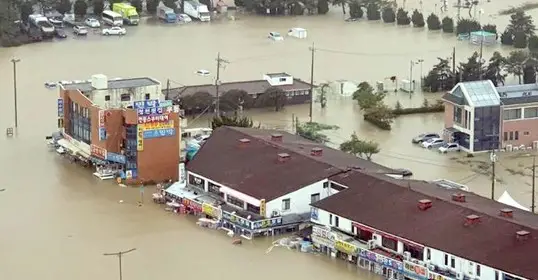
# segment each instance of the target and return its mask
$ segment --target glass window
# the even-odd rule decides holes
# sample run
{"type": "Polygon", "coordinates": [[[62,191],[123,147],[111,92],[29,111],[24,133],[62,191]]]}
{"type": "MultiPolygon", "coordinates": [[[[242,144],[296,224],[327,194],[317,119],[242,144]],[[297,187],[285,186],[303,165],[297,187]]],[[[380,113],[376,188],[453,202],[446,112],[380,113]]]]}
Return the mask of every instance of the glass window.
{"type": "Polygon", "coordinates": [[[462,114],[463,110],[461,108],[457,107],[455,107],[454,110],[454,116],[453,120],[458,123],[461,124],[462,122],[462,114]]]}
{"type": "Polygon", "coordinates": [[[504,132],[504,135],[503,140],[506,141],[508,140],[508,132],[504,132]]]}
{"type": "Polygon", "coordinates": [[[481,268],[479,264],[477,264],[476,267],[476,276],[481,276],[481,268]]]}
{"type": "Polygon", "coordinates": [[[514,132],[512,131],[510,132],[509,133],[509,140],[515,140],[513,139],[514,137],[514,132]]]}
{"type": "Polygon", "coordinates": [[[230,195],[227,195],[227,202],[238,207],[243,208],[244,206],[244,202],[241,200],[230,195]]]}
{"type": "Polygon", "coordinates": [[[454,268],[455,268],[456,264],[455,263],[455,258],[453,255],[451,258],[451,267],[454,268]]]}
{"type": "Polygon", "coordinates": [[[506,120],[520,119],[521,117],[521,108],[517,108],[519,109],[508,109],[504,110],[503,115],[503,119],[506,120]]]}
{"type": "Polygon", "coordinates": [[[445,266],[448,266],[448,255],[446,254],[444,254],[444,262],[445,266]]]}
{"type": "Polygon", "coordinates": [[[110,101],[110,95],[105,95],[105,101],[110,101]]]}
{"type": "Polygon", "coordinates": [[[514,134],[514,140],[519,140],[519,131],[515,131],[514,134]]]}
{"type": "Polygon", "coordinates": [[[337,216],[335,216],[335,227],[339,227],[339,217],[337,216]]]}
{"type": "Polygon", "coordinates": [[[395,251],[397,250],[397,243],[399,243],[395,240],[394,239],[383,236],[382,239],[382,246],[388,249],[395,251]]]}
{"type": "Polygon", "coordinates": [[[150,95],[151,94],[147,93],[145,95],[145,100],[149,100],[150,99],[150,95]]]}
{"type": "Polygon", "coordinates": [[[291,201],[288,197],[288,199],[283,199],[282,202],[282,210],[287,211],[285,210],[290,210],[291,206],[291,201]]]}
{"type": "Polygon", "coordinates": [[[538,116],[538,107],[527,107],[529,108],[524,108],[524,118],[537,118],[538,116]]]}
{"type": "Polygon", "coordinates": [[[121,101],[130,101],[131,99],[131,95],[129,94],[121,94],[120,99],[121,97],[121,101]]]}
{"type": "Polygon", "coordinates": [[[311,203],[314,203],[320,200],[320,193],[315,193],[317,194],[312,194],[311,197],[311,203]]]}

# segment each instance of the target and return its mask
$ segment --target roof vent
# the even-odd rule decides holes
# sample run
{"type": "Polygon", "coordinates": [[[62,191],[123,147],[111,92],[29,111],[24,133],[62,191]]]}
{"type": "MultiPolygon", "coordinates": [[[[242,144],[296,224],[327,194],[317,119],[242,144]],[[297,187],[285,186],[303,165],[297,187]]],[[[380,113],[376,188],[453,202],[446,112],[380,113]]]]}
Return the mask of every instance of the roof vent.
{"type": "Polygon", "coordinates": [[[283,135],[282,134],[278,134],[274,133],[276,134],[271,134],[271,140],[274,141],[282,142],[283,135]]]}
{"type": "Polygon", "coordinates": [[[428,199],[420,199],[418,203],[418,208],[423,211],[424,211],[432,207],[432,201],[428,199]]]}
{"type": "Polygon", "coordinates": [[[472,214],[467,216],[466,217],[465,224],[463,225],[468,226],[472,226],[477,224],[480,223],[480,216],[472,214]]]}
{"type": "Polygon", "coordinates": [[[458,202],[466,202],[466,198],[465,194],[461,193],[456,193],[452,195],[452,200],[458,202]]]}
{"type": "Polygon", "coordinates": [[[247,145],[251,142],[250,139],[246,138],[241,138],[243,139],[239,139],[240,144],[238,145],[242,147],[247,145]]]}
{"type": "Polygon", "coordinates": [[[290,159],[290,155],[287,153],[279,153],[278,156],[278,161],[281,162],[285,162],[289,160],[290,159]]]}
{"type": "Polygon", "coordinates": [[[500,216],[508,218],[513,218],[513,210],[509,208],[505,208],[500,210],[500,216]]]}
{"type": "Polygon", "coordinates": [[[516,234],[516,239],[521,241],[524,240],[528,239],[530,235],[530,232],[529,231],[521,230],[522,231],[517,231],[516,234]]]}
{"type": "Polygon", "coordinates": [[[315,147],[311,149],[311,155],[314,156],[322,156],[323,152],[323,149],[319,147],[315,147]]]}

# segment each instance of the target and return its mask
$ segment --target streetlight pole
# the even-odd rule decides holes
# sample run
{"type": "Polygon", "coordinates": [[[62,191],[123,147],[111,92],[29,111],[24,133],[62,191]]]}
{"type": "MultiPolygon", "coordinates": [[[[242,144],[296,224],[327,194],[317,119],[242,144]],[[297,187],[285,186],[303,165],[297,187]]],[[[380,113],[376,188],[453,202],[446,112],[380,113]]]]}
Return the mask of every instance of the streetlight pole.
{"type": "Polygon", "coordinates": [[[131,252],[132,252],[136,250],[136,248],[132,248],[132,249],[125,251],[121,251],[114,253],[105,253],[102,255],[107,256],[117,256],[119,261],[119,280],[122,280],[122,256],[131,252]]]}
{"type": "Polygon", "coordinates": [[[418,58],[417,63],[420,64],[420,85],[422,88],[423,82],[423,65],[424,59],[419,59],[418,58]]]}
{"type": "Polygon", "coordinates": [[[535,206],[536,208],[535,201],[535,178],[536,160],[536,156],[533,156],[532,176],[532,192],[531,205],[531,209],[532,213],[535,213],[535,206]]]}
{"type": "Polygon", "coordinates": [[[15,128],[19,127],[18,126],[18,119],[17,92],[17,77],[16,64],[21,61],[19,60],[21,59],[13,58],[11,61],[13,65],[13,76],[14,96],[14,114],[15,120],[14,118],[15,124],[15,128]]]}
{"type": "Polygon", "coordinates": [[[492,167],[491,186],[491,199],[494,200],[495,200],[495,185],[496,169],[495,171],[496,163],[496,158],[495,149],[492,149],[490,156],[490,159],[492,167]]]}
{"type": "Polygon", "coordinates": [[[309,119],[311,123],[313,120],[313,111],[314,95],[313,97],[314,91],[314,72],[315,52],[315,46],[313,42],[312,45],[310,49],[311,53],[311,60],[310,87],[310,100],[309,115],[309,119]]]}

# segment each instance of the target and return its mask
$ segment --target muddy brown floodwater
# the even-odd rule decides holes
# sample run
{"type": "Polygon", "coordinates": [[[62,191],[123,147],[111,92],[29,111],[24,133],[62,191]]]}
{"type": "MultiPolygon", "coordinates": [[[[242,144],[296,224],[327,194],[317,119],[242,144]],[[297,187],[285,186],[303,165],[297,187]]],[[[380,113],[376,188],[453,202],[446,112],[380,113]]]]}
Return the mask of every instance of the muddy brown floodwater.
{"type": "MultiPolygon", "coordinates": [[[[263,73],[285,71],[304,79],[309,77],[309,47],[314,40],[317,47],[329,50],[316,52],[315,82],[338,80],[367,81],[374,82],[395,75],[405,78],[409,75],[409,60],[424,59],[423,73],[436,62],[436,57],[448,57],[454,45],[457,49],[458,59],[466,57],[478,48],[448,35],[369,22],[342,22],[341,8],[333,8],[327,16],[282,17],[276,18],[238,16],[239,20],[180,26],[144,24],[128,30],[128,35],[122,38],[103,38],[93,33],[86,38],[75,38],[0,50],[0,130],[13,126],[12,68],[9,59],[18,56],[19,126],[16,138],[0,137],[0,189],[7,189],[0,193],[0,279],[41,279],[45,280],[90,279],[117,279],[117,260],[102,254],[137,247],[136,251],[124,258],[125,279],[272,279],[380,279],[341,262],[280,249],[264,254],[271,240],[257,240],[236,248],[224,234],[202,230],[186,218],[168,214],[150,203],[137,208],[138,190],[99,181],[88,172],[63,160],[47,150],[43,139],[55,129],[57,92],[43,89],[44,81],[87,79],[93,74],[102,73],[112,77],[150,76],[164,81],[168,78],[183,84],[209,83],[211,79],[194,75],[197,69],[214,69],[216,52],[231,62],[222,73],[222,81],[259,79],[263,73]],[[264,37],[271,31],[284,32],[295,26],[306,28],[310,37],[304,41],[288,39],[279,43],[270,42],[264,37]]],[[[472,190],[483,195],[490,195],[486,156],[478,156],[470,162],[459,154],[445,156],[410,145],[410,137],[422,131],[440,131],[443,117],[439,114],[408,116],[397,119],[391,132],[380,131],[362,122],[359,109],[351,100],[334,95],[325,110],[314,107],[314,121],[341,126],[339,130],[327,132],[335,146],[355,131],[363,138],[379,141],[382,151],[374,160],[390,166],[411,168],[419,179],[447,178],[469,183],[472,190]],[[477,170],[485,175],[473,175],[477,170]]],[[[503,155],[500,160],[497,196],[506,188],[524,205],[530,205],[528,167],[531,163],[529,156],[503,155]]],[[[278,113],[267,111],[245,112],[266,127],[291,128],[292,114],[305,121],[308,115],[308,106],[295,106],[278,113]]],[[[508,18],[489,16],[501,9],[524,1],[494,1],[483,5],[482,22],[495,22],[503,30],[508,18]]],[[[390,93],[386,103],[393,104],[399,99],[404,106],[420,105],[424,97],[421,93],[411,95],[390,93]]],[[[494,47],[484,50],[487,58],[495,49],[507,53],[509,48],[494,47]]],[[[424,5],[425,15],[434,10],[434,1],[424,5]]],[[[207,120],[200,117],[192,126],[206,126],[207,120]]],[[[408,1],[407,5],[418,7],[418,1],[408,1]]],[[[434,99],[439,95],[427,94],[427,98],[434,99]]],[[[421,67],[415,67],[416,80],[421,67]]]]}

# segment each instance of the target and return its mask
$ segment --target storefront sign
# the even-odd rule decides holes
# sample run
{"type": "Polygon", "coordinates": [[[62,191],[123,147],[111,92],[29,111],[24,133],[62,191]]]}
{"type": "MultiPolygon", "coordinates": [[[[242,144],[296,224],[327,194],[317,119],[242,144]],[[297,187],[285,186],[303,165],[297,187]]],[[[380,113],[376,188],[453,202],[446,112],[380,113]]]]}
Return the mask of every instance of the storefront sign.
{"type": "Polygon", "coordinates": [[[335,246],[336,234],[334,233],[329,229],[323,227],[317,226],[313,226],[312,231],[312,238],[314,242],[327,247],[334,249],[335,246]]]}
{"type": "Polygon", "coordinates": [[[187,175],[185,165],[185,163],[180,163],[179,166],[179,174],[178,179],[179,177],[179,183],[184,184],[187,182],[187,175]]]}
{"type": "Polygon", "coordinates": [[[265,219],[263,220],[252,222],[251,227],[251,229],[261,229],[268,228],[281,225],[282,223],[282,219],[281,217],[277,217],[275,218],[265,219]]]}
{"type": "Polygon", "coordinates": [[[370,251],[364,249],[360,249],[359,252],[359,256],[362,258],[367,259],[371,261],[393,269],[394,270],[401,272],[403,272],[404,268],[403,267],[403,262],[399,261],[383,255],[370,251]]]}
{"type": "Polygon", "coordinates": [[[214,218],[220,219],[221,218],[222,210],[212,205],[207,203],[203,203],[202,206],[202,212],[205,214],[214,218]]]}
{"type": "Polygon", "coordinates": [[[176,106],[177,106],[177,112],[179,112],[179,106],[177,105],[173,105],[171,100],[147,100],[143,101],[137,101],[133,103],[134,107],[137,111],[138,116],[146,116],[166,114],[173,112],[175,112],[176,106]]]}
{"type": "MultiPolygon", "coordinates": [[[[145,139],[157,138],[174,136],[175,134],[175,129],[173,128],[168,128],[164,129],[146,130],[144,131],[143,129],[142,136],[145,139]]],[[[139,127],[142,125],[138,125],[139,127]]]]}
{"type": "Polygon", "coordinates": [[[338,240],[336,240],[334,245],[335,249],[339,251],[353,256],[357,254],[357,252],[358,248],[354,245],[350,243],[344,241],[338,240]]]}
{"type": "Polygon", "coordinates": [[[106,160],[117,163],[124,164],[126,163],[126,159],[124,155],[108,152],[107,152],[106,156],[106,160]]]}
{"type": "Polygon", "coordinates": [[[314,207],[311,207],[311,220],[318,220],[319,216],[319,213],[318,215],[319,211],[318,208],[314,207]]]}
{"type": "Polygon", "coordinates": [[[152,130],[165,129],[169,129],[174,128],[174,121],[172,120],[170,120],[166,122],[152,122],[141,124],[138,125],[141,126],[142,126],[144,130],[152,130]]]}
{"type": "Polygon", "coordinates": [[[437,273],[430,271],[428,273],[428,279],[433,280],[453,280],[456,278],[447,277],[437,273]]]}
{"type": "Polygon", "coordinates": [[[60,97],[57,101],[57,107],[58,117],[62,117],[63,119],[64,115],[64,100],[61,98],[60,97]]]}
{"type": "Polygon", "coordinates": [[[138,124],[143,124],[155,122],[168,122],[169,120],[169,116],[167,115],[153,115],[149,116],[139,116],[138,119],[138,124]]]}
{"type": "Polygon", "coordinates": [[[126,179],[136,179],[137,177],[137,169],[133,169],[129,170],[126,170],[125,175],[126,175],[126,179]]]}
{"type": "Polygon", "coordinates": [[[91,155],[92,156],[101,159],[106,159],[107,157],[107,150],[98,146],[92,144],[90,147],[91,155]]]}
{"type": "Polygon", "coordinates": [[[63,128],[64,126],[64,121],[63,117],[59,117],[58,120],[58,128],[63,128]]]}
{"type": "MultiPolygon", "coordinates": [[[[85,156],[90,156],[91,154],[91,149],[90,145],[79,141],[70,137],[69,138],[69,142],[75,146],[77,148],[83,153],[87,155],[85,156]]],[[[66,135],[65,133],[64,135],[66,135]]]]}
{"type": "Polygon", "coordinates": [[[411,262],[405,261],[404,264],[404,274],[415,278],[423,279],[427,279],[427,276],[428,272],[427,268],[411,262]]]}
{"type": "Polygon", "coordinates": [[[222,213],[222,217],[223,219],[232,223],[248,229],[251,229],[251,221],[248,220],[231,213],[223,211],[222,213]]]}
{"type": "Polygon", "coordinates": [[[98,115],[98,125],[99,141],[105,140],[106,138],[105,118],[105,111],[103,110],[99,110],[98,115]]]}
{"type": "Polygon", "coordinates": [[[184,198],[182,200],[182,204],[186,207],[190,207],[192,209],[197,212],[202,212],[202,206],[201,204],[191,200],[184,198]]]}
{"type": "Polygon", "coordinates": [[[259,212],[260,216],[261,216],[265,217],[266,215],[266,203],[265,199],[261,199],[260,202],[259,212]]]}
{"type": "Polygon", "coordinates": [[[144,131],[142,126],[141,125],[137,125],[137,151],[143,151],[144,137],[144,131]]]}

